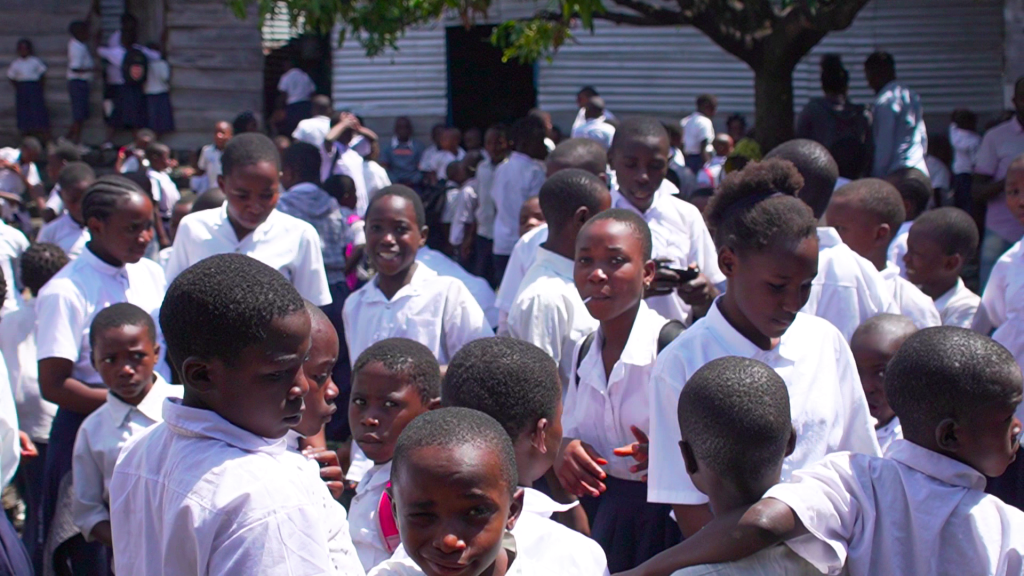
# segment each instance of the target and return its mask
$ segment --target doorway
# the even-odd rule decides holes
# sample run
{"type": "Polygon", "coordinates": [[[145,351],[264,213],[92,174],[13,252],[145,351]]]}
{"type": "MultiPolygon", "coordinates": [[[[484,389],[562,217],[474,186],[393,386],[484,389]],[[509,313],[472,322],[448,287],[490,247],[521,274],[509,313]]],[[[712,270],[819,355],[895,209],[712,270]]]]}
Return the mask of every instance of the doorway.
{"type": "Polygon", "coordinates": [[[449,117],[453,125],[464,131],[474,126],[483,130],[496,123],[510,124],[536,106],[537,98],[534,66],[514,62],[502,63],[502,51],[491,44],[490,39],[494,26],[484,25],[467,28],[461,26],[446,28],[449,99],[449,117]]]}

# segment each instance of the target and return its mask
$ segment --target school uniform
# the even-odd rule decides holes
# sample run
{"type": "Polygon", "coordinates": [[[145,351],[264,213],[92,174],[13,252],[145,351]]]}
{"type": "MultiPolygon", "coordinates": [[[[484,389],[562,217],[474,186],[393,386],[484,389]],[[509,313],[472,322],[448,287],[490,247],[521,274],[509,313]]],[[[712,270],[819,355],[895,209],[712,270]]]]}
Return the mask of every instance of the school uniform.
{"type": "Polygon", "coordinates": [[[28,201],[26,182],[32,188],[42,183],[36,163],[21,163],[21,152],[19,148],[4,147],[0,149],[0,158],[8,162],[18,164],[25,179],[11,170],[5,169],[0,169],[0,191],[6,192],[20,196],[22,200],[21,204],[0,199],[0,220],[14,224],[23,231],[30,231],[34,229],[27,207],[28,201]]]}
{"type": "Polygon", "coordinates": [[[803,313],[798,313],[795,320],[772,350],[762,350],[736,330],[721,313],[719,299],[712,306],[707,315],[683,333],[659,355],[652,377],[650,448],[648,487],[648,501],[672,504],[698,505],[707,503],[707,497],[694,486],[686,470],[678,444],[681,437],[677,417],[678,398],[687,380],[702,366],[712,360],[726,356],[738,356],[761,361],[776,371],[785,382],[789,392],[793,422],[797,437],[795,451],[783,462],[782,479],[787,481],[794,471],[811,465],[830,453],[844,450],[878,456],[880,452],[869,411],[850,348],[840,333],[830,323],[803,313]]]}
{"type": "Polygon", "coordinates": [[[1017,242],[1001,256],[994,266],[987,287],[985,287],[976,316],[986,318],[992,327],[998,328],[1007,323],[1011,313],[1017,308],[1022,308],[1021,297],[1024,293],[1024,243],[1017,242]]]}
{"type": "Polygon", "coordinates": [[[146,101],[146,111],[147,119],[146,126],[158,134],[173,132],[175,128],[174,116],[169,93],[171,72],[169,63],[161,57],[149,59],[147,76],[143,88],[146,101]]]}
{"type": "Polygon", "coordinates": [[[487,281],[468,272],[459,264],[440,251],[424,246],[418,250],[416,259],[441,276],[454,278],[463,283],[473,298],[482,310],[488,326],[493,327],[498,325],[498,312],[495,293],[487,281]]]}
{"type": "Polygon", "coordinates": [[[15,100],[18,130],[23,133],[47,130],[49,126],[49,116],[45,103],[42,79],[48,69],[44,62],[33,54],[24,58],[18,57],[11,62],[7,72],[7,77],[15,83],[15,100]]]}
{"type": "Polygon", "coordinates": [[[857,328],[867,319],[881,313],[900,313],[894,302],[891,291],[878,271],[872,263],[857,254],[844,243],[833,227],[818,227],[817,232],[819,241],[818,272],[812,282],[811,291],[807,302],[801,311],[827,320],[840,331],[848,342],[857,328]]]}
{"type": "Polygon", "coordinates": [[[322,255],[320,238],[312,225],[274,209],[264,222],[242,239],[238,238],[229,220],[226,203],[218,210],[207,210],[187,215],[180,222],[174,242],[175,248],[167,265],[167,277],[170,282],[191,265],[211,256],[228,253],[245,254],[281,272],[305,299],[318,306],[330,304],[331,298],[322,255]]]}
{"type": "Polygon", "coordinates": [[[981,301],[980,297],[966,287],[962,279],[958,278],[956,285],[941,296],[934,300],[934,304],[940,315],[943,326],[954,326],[966,328],[971,328],[972,322],[981,301]]]}
{"type": "Polygon", "coordinates": [[[820,576],[821,572],[814,566],[795,553],[784,543],[779,543],[738,561],[694,566],[675,571],[671,576],[820,576]]]}
{"type": "Polygon", "coordinates": [[[953,176],[954,200],[954,206],[971,212],[972,206],[971,192],[972,176],[975,162],[982,139],[980,135],[973,131],[961,129],[954,123],[950,123],[948,135],[953,152],[952,172],[953,176]]]}
{"type": "Polygon", "coordinates": [[[436,144],[432,144],[423,151],[417,166],[418,171],[423,172],[432,172],[431,166],[434,164],[434,157],[439,153],[439,149],[436,144]]]}
{"type": "Polygon", "coordinates": [[[346,175],[353,179],[356,191],[356,212],[361,217],[365,217],[369,199],[363,164],[365,159],[352,147],[335,142],[328,151],[322,149],[321,181],[325,181],[332,175],[346,175]]]}
{"type": "Polygon", "coordinates": [[[182,387],[169,384],[157,374],[152,388],[136,407],[128,403],[109,391],[106,403],[87,417],[80,427],[75,444],[73,459],[73,479],[74,501],[72,506],[75,524],[87,541],[92,541],[90,534],[98,523],[109,520],[110,483],[115,465],[122,448],[128,440],[163,420],[162,408],[165,398],[181,398],[182,387]]]}
{"type": "Polygon", "coordinates": [[[906,266],[904,261],[904,257],[908,251],[907,244],[910,229],[913,224],[913,220],[902,223],[896,234],[891,242],[887,252],[887,260],[890,265],[896,266],[899,270],[900,276],[906,278],[906,266]]]}
{"type": "Polygon", "coordinates": [[[460,246],[465,238],[465,227],[475,222],[475,213],[479,204],[479,197],[476,189],[478,185],[476,178],[469,178],[458,190],[453,203],[453,211],[452,226],[447,239],[452,246],[460,246]]]}
{"type": "MultiPolygon", "coordinates": [[[[570,138],[576,138],[581,137],[580,132],[580,128],[587,122],[586,113],[586,107],[581,107],[578,111],[570,132],[570,138]]],[[[605,109],[603,115],[606,120],[612,121],[616,120],[616,116],[609,110],[605,109]]]]}
{"type": "MultiPolygon", "coordinates": [[[[701,212],[694,205],[676,197],[677,188],[666,179],[655,193],[655,199],[646,212],[642,213],[617,190],[612,193],[612,207],[629,210],[642,216],[651,230],[653,245],[652,255],[654,259],[667,260],[671,267],[684,269],[695,263],[711,284],[724,288],[725,277],[719,269],[717,251],[701,212]]],[[[691,308],[675,293],[647,298],[648,305],[663,316],[686,323],[691,322],[691,308]]]]}
{"type": "Polygon", "coordinates": [[[544,223],[525,234],[517,241],[508,262],[497,293],[496,305],[499,311],[498,336],[508,336],[508,316],[523,279],[535,261],[540,247],[548,238],[548,225],[544,223]]]}
{"type": "Polygon", "coordinates": [[[91,237],[88,228],[76,222],[69,214],[65,212],[50,222],[44,225],[38,234],[36,241],[42,243],[51,243],[60,246],[72,261],[81,254],[91,237]]]}
{"type": "Polygon", "coordinates": [[[295,185],[283,193],[278,201],[277,210],[311,224],[319,236],[323,262],[328,284],[334,286],[345,283],[346,247],[351,244],[365,244],[365,237],[349,225],[345,212],[338,202],[314,183],[304,182],[295,185]]]}
{"type": "Polygon", "coordinates": [[[852,576],[883,574],[1020,574],[1024,567],[1024,513],[983,492],[987,479],[972,467],[902,439],[893,444],[885,459],[859,454],[842,453],[830,455],[816,465],[795,473],[792,482],[775,485],[764,495],[787,504],[811,534],[787,542],[788,546],[823,572],[838,574],[843,568],[852,576]]]}
{"type": "Polygon", "coordinates": [[[526,274],[509,312],[508,323],[510,336],[532,343],[552,357],[559,366],[559,373],[564,392],[569,384],[573,369],[573,353],[578,342],[600,325],[589,313],[580,296],[573,279],[574,261],[540,246],[535,262],[526,274]]]}
{"type": "Polygon", "coordinates": [[[596,141],[607,151],[611,146],[615,133],[615,127],[607,122],[606,117],[603,115],[596,118],[588,119],[577,129],[574,128],[575,137],[584,138],[596,141]]]}
{"type": "Polygon", "coordinates": [[[933,300],[925,294],[916,286],[901,276],[898,268],[890,264],[880,273],[892,292],[894,302],[901,314],[911,319],[918,329],[943,325],[933,300]]]}
{"type": "Polygon", "coordinates": [[[386,164],[389,177],[392,182],[412,186],[418,186],[422,181],[422,173],[418,168],[424,153],[424,144],[410,138],[407,142],[401,142],[394,136],[388,145],[382,148],[379,160],[382,164],[386,164]]]}
{"type": "MultiPolygon", "coordinates": [[[[528,556],[528,552],[519,547],[516,539],[511,532],[505,532],[502,544],[512,561],[506,572],[506,576],[534,576],[548,573],[548,566],[528,556]]],[[[404,548],[400,548],[393,558],[378,566],[367,575],[370,576],[419,576],[424,574],[423,570],[413,561],[404,548]]]]}
{"type": "Polygon", "coordinates": [[[92,79],[92,69],[96,66],[87,46],[77,39],[72,37],[68,42],[67,49],[68,67],[66,75],[73,121],[82,122],[89,117],[89,105],[90,83],[92,79]],[[76,72],[75,70],[85,70],[76,72]]]}
{"type": "Polygon", "coordinates": [[[474,215],[477,225],[474,246],[475,260],[472,266],[472,272],[488,280],[493,288],[498,288],[499,282],[495,275],[493,252],[494,224],[497,210],[492,191],[494,176],[496,168],[508,160],[506,158],[496,164],[486,159],[477,166],[477,190],[479,201],[477,209],[474,215]]]}
{"type": "Polygon", "coordinates": [[[300,121],[310,117],[312,109],[311,98],[316,90],[314,82],[306,72],[296,67],[288,70],[280,77],[277,87],[278,91],[286,94],[285,120],[281,132],[287,134],[292,133],[300,121]]]}
{"type": "Polygon", "coordinates": [[[715,130],[712,120],[700,112],[695,112],[679,122],[683,132],[683,151],[685,158],[686,166],[695,174],[704,166],[702,154],[712,152],[712,142],[715,136],[715,130]]]}
{"type": "Polygon", "coordinates": [[[324,142],[331,129],[331,120],[329,116],[315,116],[300,121],[291,135],[294,140],[308,143],[314,145],[319,149],[323,147],[324,142]]]}
{"type": "Polygon", "coordinates": [[[877,439],[883,456],[886,454],[889,448],[895,441],[903,438],[903,433],[901,424],[899,418],[894,416],[890,422],[883,426],[875,429],[877,439]]]}
{"type": "Polygon", "coordinates": [[[378,163],[372,160],[364,159],[363,164],[363,173],[366,186],[367,199],[371,198],[380,190],[391,185],[392,183],[385,169],[378,163]]]}
{"type": "Polygon", "coordinates": [[[882,178],[903,168],[915,168],[929,175],[925,159],[928,141],[922,105],[918,94],[897,80],[893,80],[885,85],[878,93],[873,104],[871,125],[873,137],[874,153],[871,173],[873,177],[882,178]]]}
{"type": "Polygon", "coordinates": [[[569,379],[562,420],[564,437],[578,439],[590,445],[610,463],[602,468],[609,474],[605,481],[607,491],[597,498],[584,498],[582,502],[591,520],[591,535],[606,551],[610,570],[617,572],[632,568],[682,540],[676,522],[669,517],[670,507],[662,504],[649,504],[643,477],[646,472],[632,472],[628,469],[636,463],[633,459],[614,456],[612,450],[636,442],[630,426],[635,426],[646,434],[650,432],[650,380],[658,353],[658,341],[661,330],[668,321],[642,301],[621,356],[606,376],[602,354],[606,333],[599,327],[586,355],[581,358],[581,344],[577,345],[572,359],[573,373],[569,379]]]}
{"type": "Polygon", "coordinates": [[[223,150],[219,149],[213,144],[209,144],[202,147],[198,158],[196,168],[204,172],[202,175],[194,176],[190,179],[190,186],[192,190],[197,196],[203,193],[209,189],[219,187],[218,178],[222,173],[221,160],[223,150]]]}
{"type": "Polygon", "coordinates": [[[519,237],[519,216],[522,205],[527,199],[538,195],[546,177],[546,172],[544,163],[519,152],[512,152],[507,162],[498,167],[495,173],[491,189],[491,193],[496,207],[493,253],[497,256],[509,257],[519,237]]]}
{"type": "Polygon", "coordinates": [[[356,488],[356,492],[349,507],[350,529],[354,546],[364,569],[368,572],[378,565],[390,559],[393,553],[385,542],[380,523],[378,512],[385,489],[390,483],[392,461],[374,466],[365,475],[356,488]]]}
{"type": "Polygon", "coordinates": [[[446,150],[437,150],[430,158],[430,162],[426,165],[427,169],[425,171],[434,173],[436,177],[437,181],[443,181],[447,179],[447,166],[453,162],[460,161],[465,157],[465,151],[460,147],[456,153],[446,150]]]}
{"type": "Polygon", "coordinates": [[[181,196],[180,191],[167,172],[157,171],[150,168],[146,170],[146,174],[150,182],[154,200],[165,225],[169,225],[170,218],[175,204],[180,200],[181,196]]]}
{"type": "Polygon", "coordinates": [[[43,445],[48,444],[52,422],[57,410],[56,405],[42,398],[38,381],[37,349],[35,336],[38,299],[33,299],[18,309],[3,316],[0,333],[0,350],[5,361],[18,416],[19,428],[27,433],[34,443],[43,445]]]}
{"type": "Polygon", "coordinates": [[[7,285],[2,308],[0,308],[0,318],[22,306],[23,302],[20,287],[20,258],[29,247],[30,243],[27,237],[19,230],[0,220],[0,270],[3,274],[7,285]]]}
{"type": "Polygon", "coordinates": [[[596,541],[551,519],[552,514],[569,511],[580,504],[563,504],[556,502],[544,493],[529,487],[523,487],[524,493],[523,508],[515,526],[511,532],[516,539],[517,547],[523,555],[546,569],[535,574],[556,574],[564,576],[608,576],[609,568],[605,553],[596,541]]]}
{"type": "Polygon", "coordinates": [[[110,511],[115,560],[119,573],[162,575],[183,574],[332,574],[360,576],[364,574],[353,547],[344,510],[333,498],[317,472],[317,464],[287,450],[284,439],[263,438],[235,426],[213,411],[183,406],[178,400],[168,399],[163,403],[163,422],[125,444],[110,484],[110,511]]]}
{"type": "Polygon", "coordinates": [[[8,486],[14,477],[19,465],[21,451],[19,436],[19,423],[14,399],[5,361],[0,361],[0,489],[8,486]]]}
{"type": "Polygon", "coordinates": [[[716,189],[724,176],[724,165],[727,158],[722,156],[715,156],[706,164],[700,169],[696,175],[696,186],[698,189],[707,188],[716,189]]]}

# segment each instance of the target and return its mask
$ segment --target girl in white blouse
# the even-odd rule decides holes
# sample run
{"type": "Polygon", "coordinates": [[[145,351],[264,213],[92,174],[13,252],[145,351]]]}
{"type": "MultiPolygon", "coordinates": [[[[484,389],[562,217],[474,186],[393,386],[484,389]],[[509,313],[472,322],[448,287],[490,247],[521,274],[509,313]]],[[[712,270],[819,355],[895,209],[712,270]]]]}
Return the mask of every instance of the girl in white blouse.
{"type": "Polygon", "coordinates": [[[43,135],[45,140],[49,140],[49,117],[44,98],[44,76],[48,67],[35,55],[31,40],[23,38],[18,40],[16,49],[18,56],[9,66],[7,74],[15,90],[17,121],[19,131],[24,135],[33,133],[43,135]]]}

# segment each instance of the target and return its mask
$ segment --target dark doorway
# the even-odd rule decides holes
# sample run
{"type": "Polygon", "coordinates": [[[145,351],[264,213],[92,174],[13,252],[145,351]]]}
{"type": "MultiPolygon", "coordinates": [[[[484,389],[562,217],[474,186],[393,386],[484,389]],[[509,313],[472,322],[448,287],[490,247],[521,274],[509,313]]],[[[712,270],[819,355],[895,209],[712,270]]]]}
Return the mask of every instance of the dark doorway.
{"type": "Polygon", "coordinates": [[[449,95],[449,115],[454,125],[463,130],[473,127],[484,129],[495,123],[509,123],[523,116],[537,104],[534,67],[514,62],[502,63],[502,50],[491,44],[490,39],[494,26],[475,26],[468,29],[460,26],[447,28],[447,52],[449,95]]]}
{"type": "Polygon", "coordinates": [[[264,126],[270,128],[272,124],[269,119],[276,107],[279,94],[277,88],[278,83],[285,70],[286,64],[294,62],[311,77],[316,86],[316,93],[330,96],[332,92],[331,85],[332,80],[330,39],[326,36],[306,34],[291,39],[284,45],[266,53],[264,63],[264,126]]]}

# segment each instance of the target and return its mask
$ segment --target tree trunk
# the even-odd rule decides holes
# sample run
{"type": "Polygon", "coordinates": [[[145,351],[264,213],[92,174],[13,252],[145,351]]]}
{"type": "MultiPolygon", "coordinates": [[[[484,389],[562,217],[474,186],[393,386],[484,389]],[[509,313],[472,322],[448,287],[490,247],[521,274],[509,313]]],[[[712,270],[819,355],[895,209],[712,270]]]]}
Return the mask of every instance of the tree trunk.
{"type": "Polygon", "coordinates": [[[755,135],[765,154],[776,146],[795,137],[795,117],[793,107],[793,72],[797,62],[781,54],[772,54],[768,52],[755,70],[755,135]]]}

